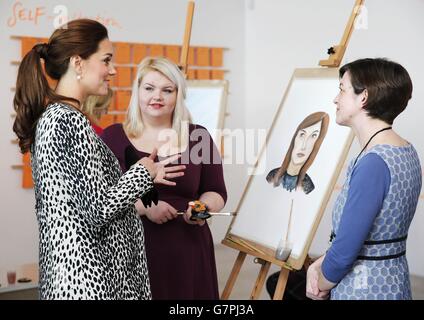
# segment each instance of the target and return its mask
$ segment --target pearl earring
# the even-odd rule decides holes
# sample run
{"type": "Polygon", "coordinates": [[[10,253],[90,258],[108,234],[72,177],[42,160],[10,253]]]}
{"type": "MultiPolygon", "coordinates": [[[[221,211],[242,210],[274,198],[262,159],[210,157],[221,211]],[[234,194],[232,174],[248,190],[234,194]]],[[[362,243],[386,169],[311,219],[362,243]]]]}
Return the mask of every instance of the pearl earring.
{"type": "Polygon", "coordinates": [[[77,75],[77,79],[78,81],[81,80],[82,76],[81,78],[81,75],[77,75]]]}

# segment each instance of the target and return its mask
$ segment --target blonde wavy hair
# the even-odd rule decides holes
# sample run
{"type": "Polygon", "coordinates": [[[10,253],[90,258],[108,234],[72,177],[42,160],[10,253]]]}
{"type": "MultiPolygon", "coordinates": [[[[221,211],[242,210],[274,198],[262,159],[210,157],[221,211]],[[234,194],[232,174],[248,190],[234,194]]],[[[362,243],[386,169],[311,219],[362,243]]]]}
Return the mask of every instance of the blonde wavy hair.
{"type": "Polygon", "coordinates": [[[141,135],[144,127],[139,102],[139,90],[143,77],[150,72],[156,71],[162,74],[170,80],[176,86],[177,94],[176,103],[172,117],[172,128],[177,134],[176,147],[180,149],[188,145],[189,133],[189,125],[192,121],[190,113],[185,104],[186,92],[186,81],[184,76],[177,65],[165,58],[161,57],[147,57],[142,60],[137,69],[137,74],[133,82],[132,93],[127,113],[126,119],[123,124],[124,130],[129,137],[136,138],[141,135]]]}
{"type": "Polygon", "coordinates": [[[103,96],[91,95],[87,97],[82,106],[82,110],[88,117],[96,122],[100,121],[101,115],[107,112],[113,96],[113,90],[108,87],[108,91],[107,95],[103,96]]]}

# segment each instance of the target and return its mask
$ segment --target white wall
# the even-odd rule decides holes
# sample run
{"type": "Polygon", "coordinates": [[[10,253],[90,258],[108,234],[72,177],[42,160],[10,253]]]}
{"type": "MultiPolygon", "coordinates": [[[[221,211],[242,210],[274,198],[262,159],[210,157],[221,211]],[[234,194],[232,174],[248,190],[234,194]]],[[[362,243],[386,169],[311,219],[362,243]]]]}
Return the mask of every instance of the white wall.
{"type": "MultiPolygon", "coordinates": [[[[297,0],[247,0],[246,22],[246,126],[256,128],[268,128],[280,102],[293,70],[297,67],[317,67],[319,60],[327,58],[326,49],[339,42],[354,4],[354,0],[325,0],[319,1],[297,0]]],[[[422,58],[424,54],[424,45],[422,38],[424,23],[422,16],[424,9],[424,1],[420,0],[397,1],[393,0],[366,0],[365,5],[368,10],[368,29],[354,31],[345,56],[345,62],[364,57],[387,57],[404,65],[409,72],[414,84],[413,98],[407,109],[396,121],[394,126],[398,132],[414,144],[424,165],[424,147],[422,140],[424,129],[416,119],[423,119],[424,91],[424,63],[422,58]]],[[[422,197],[409,233],[407,255],[412,273],[424,276],[424,258],[422,254],[422,244],[424,240],[424,209],[422,197]]],[[[335,199],[333,194],[312,246],[312,253],[321,253],[326,250],[331,221],[331,207],[335,199]]],[[[355,141],[347,158],[352,159],[360,150],[355,141]]],[[[343,182],[345,176],[340,176],[339,183],[343,182]]]]}
{"type": "MultiPolygon", "coordinates": [[[[67,6],[70,16],[81,15],[93,18],[99,15],[104,18],[113,18],[119,26],[114,23],[108,26],[111,41],[119,41],[174,44],[180,45],[183,39],[187,7],[187,0],[140,0],[102,1],[64,0],[36,1],[32,0],[20,1],[25,6],[18,9],[31,9],[33,14],[36,7],[42,7],[43,14],[36,25],[33,21],[18,21],[14,27],[7,26],[7,21],[14,16],[13,6],[16,2],[12,0],[0,0],[0,44],[2,42],[0,66],[0,100],[2,104],[0,111],[0,151],[2,155],[0,166],[0,192],[1,198],[0,221],[0,273],[11,266],[38,261],[38,233],[34,207],[34,190],[21,190],[21,170],[11,170],[11,165],[22,163],[17,147],[10,142],[15,138],[12,128],[13,121],[11,117],[13,94],[9,89],[15,85],[17,68],[9,63],[20,58],[20,47],[18,41],[9,39],[11,35],[49,37],[53,30],[53,26],[54,8],[57,4],[67,6]]],[[[230,114],[226,119],[226,127],[231,128],[243,127],[244,116],[244,0],[197,0],[193,22],[191,46],[214,46],[228,48],[224,52],[224,68],[229,71],[225,77],[230,82],[228,104],[228,110],[230,114]]],[[[241,185],[232,182],[231,177],[236,177],[235,181],[244,174],[243,167],[226,166],[226,177],[229,194],[240,194],[241,185]]],[[[221,240],[228,220],[223,219],[212,224],[212,229],[217,229],[215,238],[217,242],[221,240]]],[[[232,196],[227,205],[232,206],[237,196],[232,196]]],[[[24,11],[25,16],[30,12],[24,11]]]]}
{"type": "MultiPolygon", "coordinates": [[[[316,67],[319,60],[327,58],[326,51],[331,45],[338,44],[353,6],[354,0],[325,0],[319,1],[291,0],[197,0],[192,33],[192,45],[221,46],[228,48],[224,54],[225,69],[229,70],[225,77],[231,82],[226,127],[231,129],[240,128],[268,129],[295,67],[316,67]]],[[[130,1],[108,2],[75,0],[25,1],[25,8],[44,7],[45,14],[36,25],[27,21],[21,21],[13,28],[7,27],[7,19],[12,16],[13,0],[1,0],[0,5],[0,41],[3,45],[0,52],[0,100],[2,104],[0,111],[0,193],[1,197],[0,222],[0,272],[9,265],[36,261],[38,256],[37,249],[37,229],[34,211],[34,198],[32,190],[21,190],[20,185],[21,171],[11,170],[10,165],[21,163],[17,147],[9,142],[13,139],[11,112],[13,95],[9,88],[13,86],[16,78],[16,68],[8,62],[20,56],[18,42],[10,39],[10,35],[37,36],[49,36],[53,30],[52,20],[46,16],[54,16],[53,7],[58,4],[67,6],[71,14],[79,14],[84,7],[82,14],[92,17],[99,15],[116,20],[121,27],[109,26],[111,41],[155,42],[159,43],[182,44],[187,2],[183,0],[130,1]]],[[[396,121],[395,126],[401,134],[414,143],[424,162],[424,147],[420,142],[423,131],[413,119],[420,119],[423,115],[419,108],[424,102],[424,82],[422,57],[424,52],[424,46],[421,40],[424,23],[420,16],[424,10],[424,0],[368,0],[368,30],[355,30],[345,56],[345,61],[367,56],[386,56],[403,64],[409,71],[414,82],[414,97],[404,114],[396,121]]],[[[411,228],[408,243],[408,257],[412,273],[424,275],[424,262],[419,245],[424,242],[424,227],[423,205],[421,201],[411,228]]],[[[245,165],[225,165],[225,172],[229,198],[226,209],[234,211],[246,183],[245,165]]],[[[312,247],[314,253],[325,251],[330,227],[330,211],[328,208],[312,247]]],[[[214,219],[211,225],[215,240],[219,242],[227,230],[229,219],[221,217],[214,219]]],[[[353,157],[359,150],[355,142],[349,157],[353,157]]],[[[235,157],[235,148],[225,151],[235,157]]],[[[334,199],[328,204],[330,208],[334,199]]]]}

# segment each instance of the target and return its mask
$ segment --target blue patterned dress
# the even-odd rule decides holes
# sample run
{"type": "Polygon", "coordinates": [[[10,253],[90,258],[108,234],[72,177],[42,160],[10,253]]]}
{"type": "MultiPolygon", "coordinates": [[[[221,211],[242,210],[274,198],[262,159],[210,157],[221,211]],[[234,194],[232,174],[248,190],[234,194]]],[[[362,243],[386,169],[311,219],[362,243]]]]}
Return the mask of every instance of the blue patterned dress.
{"type": "MultiPolygon", "coordinates": [[[[371,230],[359,253],[358,257],[348,272],[331,292],[331,299],[338,300],[354,299],[373,300],[411,299],[411,294],[408,265],[405,254],[406,250],[406,239],[409,227],[415,213],[422,184],[422,172],[418,156],[414,146],[410,145],[399,147],[388,145],[376,145],[358,159],[357,167],[363,157],[370,153],[374,153],[383,159],[390,171],[390,184],[382,205],[382,209],[376,216],[372,224],[371,230]]],[[[347,198],[353,170],[353,160],[347,171],[347,178],[341,192],[337,198],[333,212],[333,235],[337,237],[338,230],[347,198]]],[[[373,193],[372,186],[364,186],[368,192],[373,193]]]]}

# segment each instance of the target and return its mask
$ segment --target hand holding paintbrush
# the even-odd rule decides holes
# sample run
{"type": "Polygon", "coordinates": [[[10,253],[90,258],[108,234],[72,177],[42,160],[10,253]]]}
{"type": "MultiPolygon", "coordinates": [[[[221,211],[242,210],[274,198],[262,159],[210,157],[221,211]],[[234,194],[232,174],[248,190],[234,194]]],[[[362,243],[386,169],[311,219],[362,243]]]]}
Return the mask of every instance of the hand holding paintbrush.
{"type": "MultiPolygon", "coordinates": [[[[209,212],[207,207],[206,204],[199,200],[195,200],[195,201],[188,202],[191,209],[191,215],[189,218],[190,221],[198,222],[199,221],[203,221],[211,217],[212,216],[232,216],[237,215],[233,212],[209,212]]],[[[183,215],[187,212],[178,212],[179,215],[183,215]]]]}

